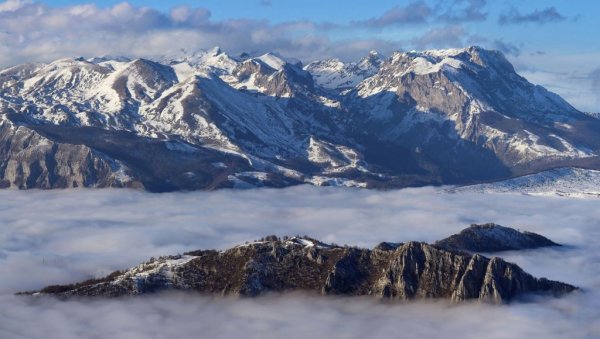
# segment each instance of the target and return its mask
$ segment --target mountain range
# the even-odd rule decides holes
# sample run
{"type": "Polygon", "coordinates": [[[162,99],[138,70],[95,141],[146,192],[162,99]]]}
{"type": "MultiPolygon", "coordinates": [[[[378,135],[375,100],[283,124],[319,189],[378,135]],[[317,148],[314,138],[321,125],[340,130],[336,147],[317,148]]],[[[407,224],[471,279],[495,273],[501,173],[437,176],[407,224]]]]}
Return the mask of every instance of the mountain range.
{"type": "Polygon", "coordinates": [[[355,63],[332,59],[307,63],[275,54],[229,56],[219,48],[152,59],[131,59],[124,57],[65,58],[46,64],[22,64],[0,71],[0,187],[31,188],[102,187],[138,187],[153,191],[164,191],[266,186],[281,187],[303,183],[381,188],[450,184],[471,184],[510,178],[562,167],[600,169],[600,119],[577,110],[565,100],[518,75],[502,53],[474,46],[460,49],[396,52],[387,58],[374,51],[355,63]]]}

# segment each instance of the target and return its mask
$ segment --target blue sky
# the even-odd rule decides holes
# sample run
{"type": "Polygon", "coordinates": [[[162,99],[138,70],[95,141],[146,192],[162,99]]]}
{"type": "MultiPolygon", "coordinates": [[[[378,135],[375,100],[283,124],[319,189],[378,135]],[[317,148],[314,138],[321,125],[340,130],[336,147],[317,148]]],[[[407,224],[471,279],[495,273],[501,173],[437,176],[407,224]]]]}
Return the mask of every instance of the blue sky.
{"type": "Polygon", "coordinates": [[[31,61],[46,62],[56,58],[78,55],[87,56],[109,54],[152,57],[157,55],[175,53],[182,49],[190,50],[205,49],[218,45],[230,53],[275,51],[299,58],[305,62],[320,58],[337,57],[343,60],[355,60],[374,48],[385,54],[398,50],[462,47],[469,45],[477,45],[503,51],[519,72],[533,82],[541,84],[560,94],[581,110],[600,111],[600,52],[600,22],[595,17],[600,11],[600,0],[530,0],[526,1],[506,0],[352,0],[338,1],[316,0],[293,1],[289,0],[191,0],[155,1],[27,0],[0,0],[0,67],[31,61]]]}

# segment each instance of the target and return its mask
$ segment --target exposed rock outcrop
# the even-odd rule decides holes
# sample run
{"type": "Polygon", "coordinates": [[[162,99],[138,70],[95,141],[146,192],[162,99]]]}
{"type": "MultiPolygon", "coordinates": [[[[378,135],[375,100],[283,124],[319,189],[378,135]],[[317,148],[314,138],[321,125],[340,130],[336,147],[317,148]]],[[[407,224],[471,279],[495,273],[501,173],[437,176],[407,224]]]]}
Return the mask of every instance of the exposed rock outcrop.
{"type": "Polygon", "coordinates": [[[193,251],[182,255],[153,259],[127,271],[114,273],[105,278],[72,285],[46,287],[38,293],[62,296],[92,296],[113,297],[143,294],[167,289],[192,290],[207,293],[253,296],[272,291],[280,292],[295,290],[309,291],[330,295],[370,295],[382,298],[403,300],[421,298],[444,298],[459,302],[469,300],[478,300],[496,303],[506,302],[525,293],[546,293],[558,295],[573,291],[576,287],[559,282],[535,278],[514,264],[506,262],[499,258],[490,259],[480,255],[471,255],[464,252],[445,250],[425,243],[411,242],[389,246],[380,246],[373,250],[324,244],[309,238],[283,238],[270,237],[265,240],[237,246],[224,251],[206,250],[193,251]]]}
{"type": "Polygon", "coordinates": [[[58,188],[87,187],[120,187],[129,186],[138,187],[142,185],[136,179],[129,176],[127,167],[122,163],[84,145],[57,142],[45,137],[34,130],[23,126],[18,126],[7,121],[0,123],[0,188],[41,188],[45,189],[58,188]]]}

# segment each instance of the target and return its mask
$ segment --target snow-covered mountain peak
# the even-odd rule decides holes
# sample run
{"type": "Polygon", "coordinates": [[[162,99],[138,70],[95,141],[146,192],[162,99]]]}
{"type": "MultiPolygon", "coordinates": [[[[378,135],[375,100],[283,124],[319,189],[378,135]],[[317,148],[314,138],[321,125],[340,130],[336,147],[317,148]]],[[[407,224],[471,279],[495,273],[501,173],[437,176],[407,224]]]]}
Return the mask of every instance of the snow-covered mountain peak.
{"type": "Polygon", "coordinates": [[[273,52],[269,52],[254,59],[259,60],[266,64],[270,67],[276,70],[282,70],[285,65],[288,64],[296,66],[302,68],[302,64],[299,60],[291,58],[284,57],[277,53],[273,52]]]}
{"type": "Polygon", "coordinates": [[[443,49],[435,50],[416,51],[404,52],[395,52],[391,59],[393,63],[404,63],[414,61],[422,65],[416,67],[422,69],[424,64],[429,64],[428,70],[422,72],[436,72],[442,69],[441,65],[449,65],[454,68],[459,65],[466,66],[472,71],[476,71],[480,68],[487,68],[506,73],[514,73],[514,69],[501,52],[493,50],[487,50],[478,46],[472,46],[464,48],[443,49]]]}
{"type": "Polygon", "coordinates": [[[223,52],[219,46],[215,46],[207,51],[207,55],[214,57],[219,55],[223,53],[223,52]]]}
{"type": "Polygon", "coordinates": [[[374,75],[379,69],[379,68],[384,61],[384,57],[375,51],[371,51],[368,56],[362,58],[356,65],[356,69],[357,67],[356,73],[365,78],[374,75]]]}
{"type": "Polygon", "coordinates": [[[382,63],[385,58],[385,57],[378,52],[374,50],[372,50],[365,57],[361,58],[359,62],[358,63],[359,65],[364,62],[369,62],[369,63],[378,65],[382,63]]]}
{"type": "Polygon", "coordinates": [[[157,61],[163,64],[171,65],[179,74],[180,80],[184,80],[188,77],[193,75],[196,71],[201,69],[208,70],[220,75],[224,75],[231,74],[234,68],[238,65],[239,61],[226,53],[219,47],[215,47],[208,50],[201,50],[203,49],[192,51],[182,50],[175,54],[161,57],[157,61]]]}
{"type": "Polygon", "coordinates": [[[423,75],[431,73],[437,73],[449,67],[454,70],[457,70],[465,66],[465,62],[452,56],[442,56],[438,54],[430,54],[426,52],[410,52],[406,53],[396,53],[391,59],[389,67],[395,67],[396,70],[395,75],[401,77],[412,72],[413,73],[419,75],[423,75]]]}
{"type": "Polygon", "coordinates": [[[318,85],[325,88],[341,90],[354,87],[365,79],[377,73],[378,70],[384,60],[382,55],[375,51],[371,51],[368,55],[356,62],[345,63],[336,58],[333,58],[320,61],[314,61],[307,65],[304,69],[311,73],[318,85]]]}

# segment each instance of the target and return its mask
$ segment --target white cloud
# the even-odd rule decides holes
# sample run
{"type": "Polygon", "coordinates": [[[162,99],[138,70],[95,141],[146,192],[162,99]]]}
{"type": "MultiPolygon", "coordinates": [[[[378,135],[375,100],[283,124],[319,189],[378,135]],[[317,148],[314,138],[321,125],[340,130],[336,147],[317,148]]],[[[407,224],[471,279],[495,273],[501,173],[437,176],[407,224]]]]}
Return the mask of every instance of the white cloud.
{"type": "Polygon", "coordinates": [[[428,188],[384,192],[365,190],[305,187],[287,189],[153,194],[128,190],[0,191],[0,322],[0,338],[26,338],[185,337],[191,334],[217,338],[249,337],[326,337],[334,334],[340,337],[396,337],[400,331],[423,337],[565,337],[596,337],[600,335],[600,327],[595,320],[600,316],[600,227],[600,212],[597,199],[576,199],[514,195],[447,194],[428,188]],[[321,298],[296,294],[244,300],[183,294],[153,296],[119,300],[75,300],[31,299],[12,296],[15,291],[34,289],[50,284],[72,282],[134,265],[150,257],[202,248],[224,248],[269,234],[307,234],[331,242],[372,246],[381,241],[420,240],[430,242],[456,232],[470,223],[489,221],[538,232],[566,245],[562,248],[506,253],[502,255],[535,275],[560,280],[583,287],[585,292],[558,299],[543,299],[537,302],[495,306],[473,304],[449,305],[444,302],[385,303],[369,298],[321,298]]]}
{"type": "Polygon", "coordinates": [[[32,4],[34,2],[31,0],[8,0],[1,3],[0,4],[0,12],[13,12],[18,10],[24,7],[24,6],[32,4]]]}
{"type": "Polygon", "coordinates": [[[432,29],[426,32],[425,34],[418,38],[413,40],[413,42],[419,49],[436,48],[445,48],[459,46],[463,46],[463,40],[467,35],[466,30],[462,26],[456,25],[432,29]]]}
{"type": "MultiPolygon", "coordinates": [[[[364,50],[345,49],[349,41],[332,41],[326,33],[333,26],[327,23],[319,24],[309,21],[295,21],[272,24],[265,20],[235,19],[219,21],[211,20],[211,13],[208,9],[184,6],[172,8],[168,14],[148,7],[137,7],[125,2],[102,8],[92,4],[58,7],[52,7],[39,2],[9,0],[0,4],[0,66],[8,66],[32,61],[45,62],[69,56],[125,55],[132,57],[153,57],[177,52],[183,49],[189,50],[206,49],[219,45],[230,53],[277,51],[306,60],[342,55],[347,58],[358,58],[373,48],[380,48],[387,52],[401,47],[397,43],[375,39],[368,39],[364,50]]],[[[354,39],[349,43],[356,45],[354,39]]]]}

